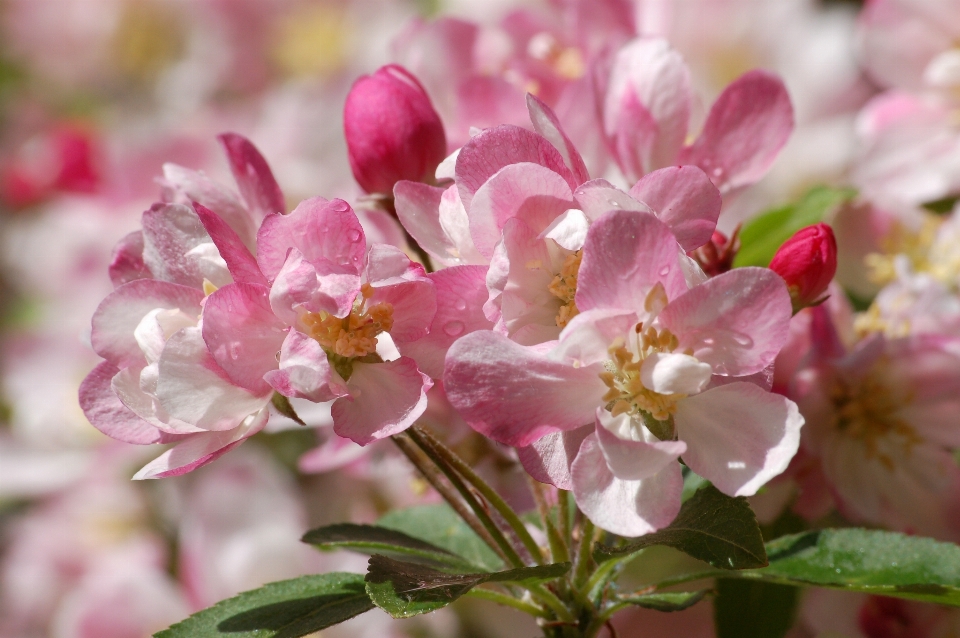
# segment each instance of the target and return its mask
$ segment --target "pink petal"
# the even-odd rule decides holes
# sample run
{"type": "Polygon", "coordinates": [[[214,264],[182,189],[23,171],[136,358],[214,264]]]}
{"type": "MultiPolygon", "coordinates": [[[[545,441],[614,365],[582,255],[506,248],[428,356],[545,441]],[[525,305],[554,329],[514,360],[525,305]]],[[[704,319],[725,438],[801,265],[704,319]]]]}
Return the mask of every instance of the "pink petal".
{"type": "Polygon", "coordinates": [[[394,187],[394,200],[398,219],[413,239],[433,257],[442,260],[448,260],[455,249],[450,239],[441,227],[439,208],[444,189],[417,182],[407,181],[399,181],[394,187]]]}
{"type": "Polygon", "coordinates": [[[144,244],[143,259],[148,269],[157,279],[201,289],[205,277],[197,260],[191,258],[188,253],[199,246],[211,241],[197,214],[191,207],[177,204],[156,204],[149,210],[144,212],[142,218],[144,244]]]}
{"type": "Polygon", "coordinates": [[[265,286],[243,283],[237,283],[220,288],[209,296],[204,305],[202,328],[203,338],[212,356],[232,382],[258,395],[268,392],[269,385],[263,378],[264,374],[277,368],[277,356],[286,335],[287,326],[277,318],[270,306],[269,291],[265,286]]]}
{"type": "Polygon", "coordinates": [[[79,392],[80,406],[89,422],[99,430],[111,438],[128,443],[142,445],[156,443],[161,440],[161,431],[139,417],[122,403],[111,387],[111,380],[120,370],[106,360],[91,371],[80,385],[79,392]]]}
{"type": "Polygon", "coordinates": [[[712,106],[702,133],[691,147],[684,150],[681,159],[682,164],[697,164],[722,192],[755,183],[766,173],[793,131],[794,123],[793,111],[786,88],[778,76],[759,70],[753,70],[743,75],[727,87],[712,106]]]}
{"type": "Polygon", "coordinates": [[[664,39],[637,38],[619,50],[613,64],[605,101],[603,119],[607,134],[614,142],[621,169],[633,180],[654,169],[673,164],[686,138],[692,99],[689,72],[680,54],[673,50],[664,39]]]}
{"type": "Polygon", "coordinates": [[[332,400],[348,393],[345,382],[329,363],[327,356],[317,341],[295,330],[291,330],[284,341],[280,353],[279,369],[273,370],[263,375],[267,382],[279,393],[290,398],[302,398],[318,403],[332,400]]]}
{"type": "Polygon", "coordinates": [[[161,406],[171,417],[204,429],[221,431],[234,429],[250,415],[260,410],[269,400],[270,389],[263,395],[256,395],[230,381],[225,372],[219,367],[203,341],[199,329],[188,328],[180,331],[168,340],[159,361],[159,375],[156,394],[161,406]]]}
{"type": "Polygon", "coordinates": [[[276,316],[288,325],[296,325],[301,310],[312,312],[326,312],[342,318],[350,313],[361,286],[361,277],[355,273],[330,272],[329,264],[320,264],[325,272],[318,272],[317,266],[310,262],[295,248],[291,248],[288,257],[281,270],[277,274],[270,291],[270,304],[276,316]]]}
{"type": "Polygon", "coordinates": [[[117,287],[125,283],[138,279],[153,278],[152,274],[144,262],[143,257],[144,241],[142,231],[138,230],[130,233],[122,238],[114,248],[109,267],[109,274],[111,282],[117,287]]]}
{"type": "Polygon", "coordinates": [[[578,455],[572,466],[573,491],[578,506],[590,520],[603,529],[623,536],[634,537],[650,533],[670,524],[680,510],[683,479],[679,463],[671,463],[659,473],[649,478],[634,481],[617,479],[607,465],[595,434],[584,440],[578,455]]]}
{"type": "Polygon", "coordinates": [[[267,286],[268,282],[261,272],[255,258],[236,233],[226,222],[215,213],[201,204],[195,203],[194,208],[203,226],[216,246],[220,255],[226,263],[234,282],[256,284],[267,286]]]}
{"type": "Polygon", "coordinates": [[[682,441],[660,441],[627,414],[613,416],[605,408],[597,408],[597,416],[596,439],[602,452],[608,469],[618,479],[626,481],[636,481],[651,478],[675,462],[677,458],[685,452],[688,446],[682,441]],[[635,439],[622,438],[613,432],[626,432],[634,436],[635,439]]]}
{"type": "Polygon", "coordinates": [[[231,430],[190,435],[186,440],[167,451],[159,457],[145,466],[133,476],[134,480],[164,478],[183,475],[211,462],[239,445],[248,438],[261,430],[269,418],[269,411],[264,409],[249,417],[243,423],[231,430]]]}
{"type": "Polygon", "coordinates": [[[570,468],[585,438],[594,432],[594,425],[590,424],[575,430],[548,434],[531,444],[517,449],[518,458],[526,471],[537,481],[553,485],[559,489],[573,490],[573,481],[570,468]]]}
{"type": "Polygon", "coordinates": [[[414,341],[426,335],[436,312],[436,295],[432,283],[427,277],[421,265],[411,261],[402,251],[394,247],[380,244],[371,247],[368,257],[367,275],[369,284],[373,287],[373,294],[367,301],[367,307],[380,303],[389,303],[393,308],[393,326],[390,331],[391,338],[399,344],[414,341]]]}
{"type": "Polygon", "coordinates": [[[332,435],[328,439],[316,447],[306,452],[298,459],[297,468],[300,472],[309,474],[330,472],[347,466],[365,456],[370,452],[369,448],[358,445],[351,440],[332,435]]]}
{"type": "Polygon", "coordinates": [[[462,201],[467,210],[471,209],[473,196],[486,181],[505,166],[520,163],[531,163],[538,164],[560,175],[567,183],[571,190],[577,187],[576,179],[564,163],[562,155],[549,141],[537,134],[522,128],[510,125],[502,125],[484,131],[470,140],[461,150],[456,163],[456,180],[462,201]]]}
{"type": "Polygon", "coordinates": [[[550,359],[535,348],[520,346],[501,334],[479,330],[460,339],[448,351],[444,374],[445,389],[450,402],[475,430],[497,441],[517,447],[523,447],[552,432],[572,430],[593,422],[595,410],[607,388],[599,378],[599,366],[578,367],[550,359]]]}
{"type": "Polygon", "coordinates": [[[709,241],[715,229],[722,203],[720,193],[699,167],[687,165],[663,168],[643,176],[630,190],[630,195],[650,207],[655,213],[673,232],[684,251],[689,251],[699,247],[709,241]]]}
{"type": "Polygon", "coordinates": [[[649,292],[656,283],[662,283],[669,298],[677,297],[687,289],[678,260],[678,245],[672,232],[652,214],[629,211],[614,211],[605,215],[595,222],[588,233],[584,246],[575,300],[579,310],[620,308],[644,313],[644,303],[649,292]]]}
{"type": "Polygon", "coordinates": [[[432,380],[418,370],[415,362],[407,356],[394,361],[370,364],[356,363],[347,385],[350,394],[335,401],[332,408],[335,432],[339,436],[350,439],[359,444],[364,445],[400,432],[411,426],[423,413],[427,405],[426,391],[432,386],[432,380]]]}
{"type": "Polygon", "coordinates": [[[795,403],[779,395],[767,392],[750,383],[730,383],[681,400],[677,405],[675,421],[679,438],[687,443],[688,448],[682,459],[693,471],[709,480],[721,491],[732,496],[750,496],[771,479],[784,471],[798,449],[801,426],[805,423],[795,403]]]}
{"type": "Polygon", "coordinates": [[[201,290],[167,282],[150,279],[139,279],[122,285],[104,299],[93,316],[91,340],[94,351],[118,367],[143,365],[143,353],[134,336],[134,331],[146,315],[157,308],[178,309],[189,315],[199,317],[201,310],[200,304],[204,296],[201,290]]]}
{"type": "Polygon", "coordinates": [[[608,181],[601,179],[596,179],[583,184],[575,191],[574,196],[580,207],[588,219],[595,221],[608,212],[615,210],[624,210],[650,213],[654,212],[651,208],[614,186],[608,181]]]}
{"type": "Polygon", "coordinates": [[[566,210],[575,207],[570,187],[563,177],[551,170],[537,164],[522,162],[506,166],[495,174],[477,190],[468,209],[470,232],[477,249],[482,255],[489,257],[500,238],[501,229],[509,218],[520,219],[538,233],[547,227],[552,221],[566,210]]]}
{"type": "Polygon", "coordinates": [[[558,360],[562,359],[581,367],[604,362],[609,359],[608,348],[618,339],[622,339],[631,333],[638,320],[637,314],[616,309],[600,309],[581,312],[570,321],[562,333],[559,342],[551,351],[551,357],[558,360]]]}
{"type": "Polygon", "coordinates": [[[772,363],[787,340],[792,309],[786,287],[781,278],[767,268],[746,267],[733,270],[710,279],[670,302],[659,315],[661,324],[679,338],[680,352],[691,347],[696,358],[712,366],[714,373],[735,376],[749,375],[760,371],[772,363]]]}
{"type": "Polygon", "coordinates": [[[541,100],[532,94],[527,93],[527,106],[534,129],[554,146],[560,153],[566,165],[572,172],[577,184],[581,184],[589,180],[589,174],[585,164],[580,154],[564,131],[555,113],[541,100]]]}
{"type": "Polygon", "coordinates": [[[437,380],[443,376],[444,358],[450,346],[459,338],[474,331],[491,329],[492,323],[483,315],[483,306],[488,296],[485,280],[485,268],[481,266],[453,266],[427,275],[435,289],[437,310],[430,325],[429,334],[419,340],[402,344],[402,352],[415,360],[420,370],[437,380]]]}
{"type": "Polygon", "coordinates": [[[274,214],[267,217],[261,226],[257,241],[257,259],[262,271],[271,282],[283,266],[290,248],[296,248],[307,261],[314,265],[323,273],[346,273],[359,274],[362,268],[366,247],[362,226],[350,206],[342,200],[327,200],[317,197],[302,201],[289,215],[274,214]]]}
{"type": "Polygon", "coordinates": [[[153,365],[144,368],[128,367],[119,371],[111,380],[111,389],[125,407],[160,431],[162,437],[170,436],[175,437],[206,431],[191,424],[169,416],[158,403],[155,393],[157,377],[157,366],[153,365]]]}
{"type": "Polygon", "coordinates": [[[254,223],[258,223],[269,214],[285,212],[286,208],[283,194],[266,161],[253,144],[245,137],[232,133],[227,133],[217,136],[226,151],[232,173],[248,209],[252,214],[254,223]]]}

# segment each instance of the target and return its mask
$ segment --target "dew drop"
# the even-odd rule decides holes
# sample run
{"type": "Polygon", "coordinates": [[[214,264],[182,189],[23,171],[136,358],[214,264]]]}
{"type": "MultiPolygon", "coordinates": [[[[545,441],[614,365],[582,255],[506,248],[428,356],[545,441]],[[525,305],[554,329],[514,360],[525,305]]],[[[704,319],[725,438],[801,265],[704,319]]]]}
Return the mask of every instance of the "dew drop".
{"type": "Polygon", "coordinates": [[[458,299],[454,304],[456,309],[462,311],[466,309],[466,302],[462,299],[458,299]]]}
{"type": "Polygon", "coordinates": [[[711,337],[708,337],[703,339],[703,343],[708,346],[710,346],[714,345],[715,341],[715,339],[711,337]]]}
{"type": "Polygon", "coordinates": [[[356,242],[360,239],[361,235],[360,231],[356,229],[350,229],[347,234],[348,238],[351,242],[356,242]]]}
{"type": "Polygon", "coordinates": [[[451,321],[443,326],[443,330],[448,336],[455,337],[463,333],[465,327],[463,323],[459,321],[451,321]]]}
{"type": "Polygon", "coordinates": [[[671,269],[669,265],[665,265],[667,266],[662,267],[659,272],[659,276],[663,277],[669,274],[671,269]]]}
{"type": "Polygon", "coordinates": [[[231,360],[235,361],[239,359],[240,355],[241,346],[238,342],[234,342],[229,345],[228,349],[228,353],[231,360]]]}
{"type": "Polygon", "coordinates": [[[615,200],[611,199],[609,200],[608,201],[609,205],[615,208],[621,208],[620,203],[615,200]]]}
{"type": "Polygon", "coordinates": [[[750,336],[743,333],[735,332],[731,336],[732,340],[737,344],[745,348],[749,348],[754,345],[754,341],[750,336]]]}
{"type": "Polygon", "coordinates": [[[718,178],[723,175],[723,169],[719,167],[715,167],[711,172],[711,175],[716,178],[718,178]]]}

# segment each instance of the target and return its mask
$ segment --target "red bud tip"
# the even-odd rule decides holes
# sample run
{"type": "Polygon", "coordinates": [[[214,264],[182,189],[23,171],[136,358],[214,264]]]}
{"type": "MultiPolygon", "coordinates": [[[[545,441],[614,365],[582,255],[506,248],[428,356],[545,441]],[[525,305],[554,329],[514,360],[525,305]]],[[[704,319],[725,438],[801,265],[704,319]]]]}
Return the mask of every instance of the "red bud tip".
{"type": "Polygon", "coordinates": [[[769,267],[784,279],[789,289],[795,312],[801,309],[821,302],[826,291],[836,272],[837,264],[837,246],[833,231],[827,224],[819,223],[798,231],[782,245],[774,256],[769,267]]]}

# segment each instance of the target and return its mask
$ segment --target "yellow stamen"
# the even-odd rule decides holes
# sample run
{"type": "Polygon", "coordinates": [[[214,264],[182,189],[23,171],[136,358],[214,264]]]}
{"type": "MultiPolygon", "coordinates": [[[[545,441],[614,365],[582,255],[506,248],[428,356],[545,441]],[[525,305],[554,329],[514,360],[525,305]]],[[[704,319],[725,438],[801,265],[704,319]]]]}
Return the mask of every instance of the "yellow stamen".
{"type": "Polygon", "coordinates": [[[366,300],[373,296],[374,290],[369,284],[365,284],[361,289],[361,301],[347,317],[341,318],[325,312],[315,313],[306,313],[300,317],[301,330],[314,339],[330,354],[348,358],[363,357],[376,351],[378,335],[391,329],[393,325],[393,306],[388,303],[379,303],[365,309],[366,300]]]}
{"type": "Polygon", "coordinates": [[[560,271],[554,278],[548,287],[549,292],[563,302],[560,308],[555,320],[558,327],[564,327],[580,312],[575,303],[575,299],[578,277],[578,273],[582,256],[582,249],[567,256],[564,261],[560,271]]]}

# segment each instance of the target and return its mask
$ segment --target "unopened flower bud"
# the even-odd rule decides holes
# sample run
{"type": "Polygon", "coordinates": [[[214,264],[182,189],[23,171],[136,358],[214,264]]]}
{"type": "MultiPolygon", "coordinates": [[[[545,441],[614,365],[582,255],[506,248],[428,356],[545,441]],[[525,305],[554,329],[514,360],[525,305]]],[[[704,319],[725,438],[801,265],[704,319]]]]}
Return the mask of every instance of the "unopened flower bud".
{"type": "Polygon", "coordinates": [[[447,155],[444,128],[425,91],[415,77],[398,65],[386,65],[371,75],[359,78],[352,87],[344,106],[344,124],[349,160],[355,178],[362,188],[369,193],[392,195],[393,187],[399,180],[431,181],[438,165],[447,155]]]}
{"type": "Polygon", "coordinates": [[[717,276],[732,269],[732,265],[740,246],[739,233],[740,227],[739,224],[729,238],[719,231],[715,231],[709,241],[702,246],[686,254],[695,260],[709,277],[717,276]]]}
{"type": "Polygon", "coordinates": [[[835,274],[837,266],[837,246],[833,231],[827,224],[819,223],[798,231],[782,245],[774,256],[769,267],[783,278],[787,284],[795,313],[806,307],[818,304],[825,299],[824,294],[835,274]]]}

